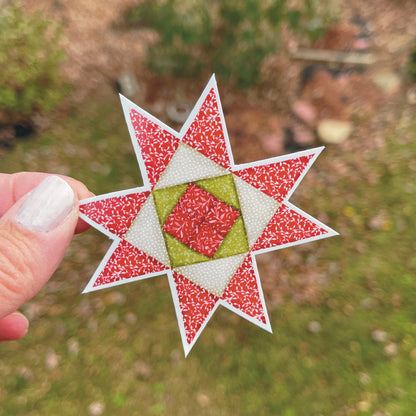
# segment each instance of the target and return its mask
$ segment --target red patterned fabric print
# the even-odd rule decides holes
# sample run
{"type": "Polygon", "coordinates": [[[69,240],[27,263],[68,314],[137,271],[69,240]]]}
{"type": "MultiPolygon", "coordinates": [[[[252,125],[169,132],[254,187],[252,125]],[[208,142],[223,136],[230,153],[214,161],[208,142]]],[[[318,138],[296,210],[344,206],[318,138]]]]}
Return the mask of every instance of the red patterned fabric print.
{"type": "Polygon", "coordinates": [[[195,185],[191,183],[179,200],[172,212],[167,219],[162,228],[164,230],[183,243],[187,245],[189,241],[195,232],[196,227],[200,224],[213,203],[213,196],[195,185]]]}
{"type": "Polygon", "coordinates": [[[174,136],[133,109],[130,112],[130,117],[146,168],[149,181],[152,189],[157,182],[170,161],[178,146],[180,139],[174,136]]]}
{"type": "Polygon", "coordinates": [[[256,319],[266,325],[266,320],[263,307],[260,296],[252,260],[249,254],[236,272],[221,297],[221,299],[238,309],[242,312],[256,319]]]}
{"type": "Polygon", "coordinates": [[[190,239],[195,231],[195,228],[198,226],[199,222],[198,220],[189,216],[189,215],[178,210],[170,215],[166,221],[162,229],[171,235],[184,244],[186,244],[190,239]]]}
{"type": "Polygon", "coordinates": [[[173,270],[173,276],[176,286],[177,293],[185,330],[187,343],[190,344],[212,310],[215,306],[219,298],[176,272],[173,270]]]}
{"type": "Polygon", "coordinates": [[[215,197],[211,194],[199,187],[192,183],[190,183],[185,192],[179,200],[175,208],[179,211],[185,213],[190,216],[199,220],[204,217],[211,208],[215,202],[215,197]]]}
{"type": "Polygon", "coordinates": [[[205,222],[215,229],[218,234],[224,238],[229,231],[240,214],[239,212],[219,199],[216,199],[212,207],[205,217],[205,222]]]}
{"type": "Polygon", "coordinates": [[[321,235],[327,234],[327,231],[312,221],[284,204],[282,204],[269,223],[253,247],[252,251],[266,248],[277,247],[277,246],[294,242],[321,235]]]}
{"type": "Polygon", "coordinates": [[[113,252],[104,268],[94,283],[93,287],[94,287],[118,281],[161,271],[168,270],[168,268],[156,260],[124,240],[121,240],[120,243],[114,252],[113,252]]]}
{"type": "Polygon", "coordinates": [[[187,246],[198,252],[203,254],[208,257],[213,257],[215,253],[223,241],[224,237],[218,234],[214,228],[208,224],[204,222],[198,225],[193,234],[187,242],[187,246]]]}
{"type": "Polygon", "coordinates": [[[203,189],[192,183],[191,182],[163,226],[162,229],[184,244],[196,251],[208,257],[213,257],[227,234],[240,214],[239,212],[203,189]]]}
{"type": "Polygon", "coordinates": [[[107,198],[85,203],[80,205],[79,211],[95,222],[119,237],[123,237],[134,220],[150,193],[151,192],[145,192],[141,193],[134,193],[127,195],[107,198]]]}
{"type": "Polygon", "coordinates": [[[211,89],[194,120],[183,138],[183,142],[197,150],[212,160],[225,168],[230,168],[230,162],[227,149],[219,110],[215,90],[211,89]]]}
{"type": "Polygon", "coordinates": [[[286,197],[308,165],[314,154],[306,156],[303,156],[272,164],[251,167],[234,172],[239,177],[281,203],[286,197]]]}

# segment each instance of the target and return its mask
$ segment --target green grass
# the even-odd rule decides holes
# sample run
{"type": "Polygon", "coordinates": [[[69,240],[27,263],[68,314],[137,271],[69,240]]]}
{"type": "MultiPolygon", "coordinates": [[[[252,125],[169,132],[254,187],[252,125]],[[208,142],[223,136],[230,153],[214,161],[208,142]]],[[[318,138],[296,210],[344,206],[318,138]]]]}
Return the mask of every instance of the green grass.
{"type": "MultiPolygon", "coordinates": [[[[306,279],[313,268],[324,274],[329,281],[310,302],[294,302],[295,293],[284,297],[278,307],[268,307],[274,334],[270,334],[221,308],[215,314],[188,357],[184,358],[167,279],[160,277],[85,295],[80,294],[110,244],[109,240],[94,229],[75,237],[65,260],[48,285],[23,309],[32,317],[30,332],[23,341],[1,344],[0,377],[0,415],[62,415],[87,414],[91,403],[100,402],[105,405],[104,415],[277,415],[281,416],[356,415],[413,415],[416,407],[416,262],[415,257],[416,123],[402,118],[400,126],[390,132],[383,146],[369,147],[360,159],[353,150],[342,152],[337,148],[327,148],[294,196],[293,202],[339,231],[342,236],[276,252],[273,258],[285,259],[296,251],[301,258],[298,266],[284,262],[292,280],[306,279]],[[374,341],[372,332],[377,329],[387,332],[386,342],[374,341]],[[307,329],[314,320],[320,323],[321,331],[314,333],[307,329]],[[343,164],[348,170],[334,170],[335,164],[343,164]]],[[[140,182],[139,173],[117,98],[106,95],[97,98],[39,137],[23,142],[2,156],[2,171],[43,170],[67,174],[82,180],[97,194],[137,186],[140,182]]],[[[269,279],[265,288],[266,301],[272,298],[269,279]]]]}

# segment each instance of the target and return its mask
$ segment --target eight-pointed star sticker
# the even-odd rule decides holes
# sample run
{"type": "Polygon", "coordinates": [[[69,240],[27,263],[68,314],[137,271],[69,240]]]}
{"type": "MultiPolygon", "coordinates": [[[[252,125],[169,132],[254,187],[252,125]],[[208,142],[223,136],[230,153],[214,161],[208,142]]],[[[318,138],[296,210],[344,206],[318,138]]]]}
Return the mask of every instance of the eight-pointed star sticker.
{"type": "Polygon", "coordinates": [[[255,260],[256,254],[338,234],[287,201],[323,148],[317,148],[242,165],[234,164],[214,75],[209,82],[179,134],[122,96],[122,106],[145,185],[141,187],[98,196],[82,201],[80,207],[81,217],[114,241],[94,275],[86,287],[84,293],[164,274],[168,277],[186,356],[218,306],[222,305],[266,330],[271,331],[255,260]]]}

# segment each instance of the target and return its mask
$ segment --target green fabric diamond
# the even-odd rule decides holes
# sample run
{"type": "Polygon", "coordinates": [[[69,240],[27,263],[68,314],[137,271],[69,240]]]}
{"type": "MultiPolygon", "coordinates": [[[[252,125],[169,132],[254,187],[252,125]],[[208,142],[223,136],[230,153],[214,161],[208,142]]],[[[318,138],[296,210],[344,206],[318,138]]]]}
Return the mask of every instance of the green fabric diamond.
{"type": "Polygon", "coordinates": [[[211,260],[211,259],[196,251],[188,247],[172,236],[166,232],[162,231],[164,236],[167,249],[169,256],[170,261],[173,268],[181,266],[184,266],[205,261],[211,260]]]}
{"type": "Polygon", "coordinates": [[[158,217],[161,225],[162,227],[168,217],[173,210],[180,198],[185,191],[189,184],[183,184],[174,186],[153,191],[154,200],[158,217]]]}
{"type": "Polygon", "coordinates": [[[198,186],[210,193],[228,205],[240,211],[240,206],[232,174],[228,174],[226,175],[212,178],[204,179],[199,181],[193,182],[198,186]]]}
{"type": "Polygon", "coordinates": [[[245,229],[241,215],[236,219],[234,224],[230,230],[225,237],[223,241],[213,257],[215,259],[223,258],[243,253],[249,251],[249,248],[245,229]]]}
{"type": "MultiPolygon", "coordinates": [[[[162,231],[172,268],[223,258],[243,253],[249,251],[247,237],[243,219],[241,213],[226,236],[212,259],[190,248],[166,232],[162,231]]],[[[222,176],[195,181],[194,184],[200,187],[225,203],[241,212],[240,205],[232,173],[222,176]]],[[[163,226],[170,214],[190,183],[186,183],[180,185],[154,190],[153,193],[156,210],[161,227],[163,226]]]]}

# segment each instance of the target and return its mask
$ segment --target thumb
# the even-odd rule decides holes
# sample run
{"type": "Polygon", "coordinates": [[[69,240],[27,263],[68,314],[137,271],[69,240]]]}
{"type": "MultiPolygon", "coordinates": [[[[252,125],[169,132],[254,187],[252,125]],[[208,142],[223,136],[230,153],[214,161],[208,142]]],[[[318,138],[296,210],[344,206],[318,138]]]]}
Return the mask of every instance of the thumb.
{"type": "Polygon", "coordinates": [[[48,280],[56,269],[61,261],[74,233],[78,218],[78,207],[76,195],[66,181],[56,176],[47,176],[32,192],[15,203],[0,219],[0,319],[8,316],[37,293],[48,280]]]}

